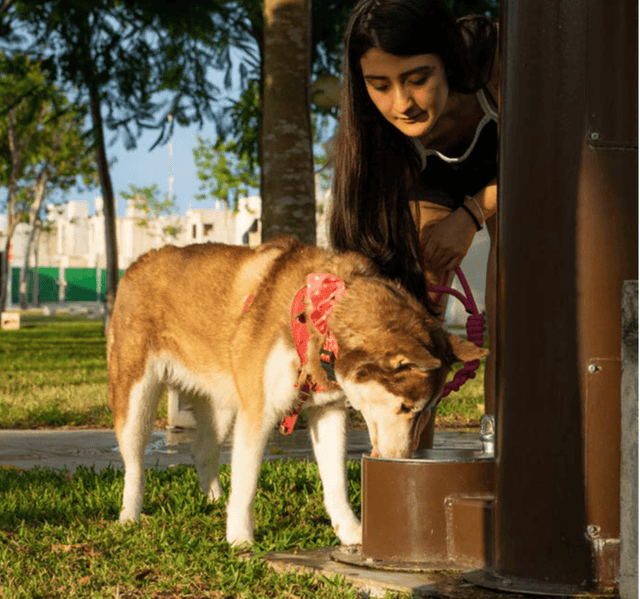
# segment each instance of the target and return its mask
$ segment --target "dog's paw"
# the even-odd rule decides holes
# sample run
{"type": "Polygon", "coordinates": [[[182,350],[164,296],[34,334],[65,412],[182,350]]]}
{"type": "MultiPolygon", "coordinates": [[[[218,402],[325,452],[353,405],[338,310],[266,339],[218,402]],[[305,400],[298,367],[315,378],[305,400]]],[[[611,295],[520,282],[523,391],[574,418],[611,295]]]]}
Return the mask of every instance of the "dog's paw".
{"type": "Polygon", "coordinates": [[[119,517],[119,524],[131,524],[139,522],[139,514],[136,514],[131,511],[123,509],[119,517]]]}
{"type": "Polygon", "coordinates": [[[251,514],[244,515],[244,517],[238,516],[232,510],[228,508],[226,534],[226,538],[229,544],[236,547],[246,544],[253,544],[253,519],[251,514]]]}
{"type": "Polygon", "coordinates": [[[356,545],[362,543],[362,524],[356,520],[347,524],[337,524],[333,529],[343,545],[356,545]]]}
{"type": "Polygon", "coordinates": [[[241,532],[231,532],[227,531],[227,541],[231,546],[239,548],[243,546],[249,546],[253,544],[253,534],[247,531],[241,532]]]}
{"type": "Polygon", "coordinates": [[[215,503],[223,498],[224,493],[221,484],[217,478],[213,480],[207,493],[207,497],[208,503],[215,503]]]}

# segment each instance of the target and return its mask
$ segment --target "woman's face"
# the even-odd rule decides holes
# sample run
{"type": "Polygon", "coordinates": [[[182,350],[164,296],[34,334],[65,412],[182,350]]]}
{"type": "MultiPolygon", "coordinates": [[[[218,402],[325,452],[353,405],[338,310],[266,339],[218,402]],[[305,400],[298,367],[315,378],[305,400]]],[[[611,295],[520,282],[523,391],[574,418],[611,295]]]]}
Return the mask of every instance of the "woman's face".
{"type": "Polygon", "coordinates": [[[434,54],[425,54],[410,56],[398,56],[386,53],[379,48],[372,47],[359,60],[369,96],[385,119],[407,136],[420,138],[427,143],[439,118],[445,113],[450,95],[444,66],[440,57],[434,54]]]}

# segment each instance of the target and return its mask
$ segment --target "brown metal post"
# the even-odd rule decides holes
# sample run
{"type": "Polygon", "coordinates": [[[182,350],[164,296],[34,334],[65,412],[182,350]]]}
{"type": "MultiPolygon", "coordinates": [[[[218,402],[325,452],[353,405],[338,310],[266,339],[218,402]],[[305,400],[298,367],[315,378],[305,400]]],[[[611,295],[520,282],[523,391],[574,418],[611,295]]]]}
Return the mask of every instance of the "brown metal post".
{"type": "Polygon", "coordinates": [[[494,588],[549,594],[566,594],[614,586],[617,573],[619,525],[621,292],[624,279],[637,279],[638,216],[637,163],[637,0],[550,0],[539,2],[510,0],[501,4],[503,69],[501,130],[497,372],[498,420],[494,568],[469,575],[471,581],[494,588]]]}

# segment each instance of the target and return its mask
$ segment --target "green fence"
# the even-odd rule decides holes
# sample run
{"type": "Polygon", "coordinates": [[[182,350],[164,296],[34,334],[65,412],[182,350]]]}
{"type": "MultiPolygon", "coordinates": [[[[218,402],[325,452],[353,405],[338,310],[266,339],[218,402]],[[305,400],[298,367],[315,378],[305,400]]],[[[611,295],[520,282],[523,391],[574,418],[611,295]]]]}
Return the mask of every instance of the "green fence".
{"type": "MultiPolygon", "coordinates": [[[[91,268],[63,268],[65,284],[64,301],[71,302],[81,302],[104,301],[106,286],[106,270],[91,268]],[[99,279],[99,294],[98,291],[98,275],[99,279]]],[[[40,303],[59,301],[59,286],[60,268],[38,267],[38,281],[39,299],[40,303]]],[[[21,268],[12,268],[12,290],[11,299],[14,304],[18,304],[20,300],[19,285],[21,268]]],[[[34,268],[30,268],[28,280],[28,301],[31,303],[35,301],[34,294],[34,268]]],[[[123,274],[125,270],[120,270],[119,277],[123,274]]]]}
{"type": "Polygon", "coordinates": [[[97,276],[96,269],[80,268],[67,268],[65,271],[65,279],[67,283],[65,291],[65,301],[97,301],[101,298],[97,294],[97,276]]]}

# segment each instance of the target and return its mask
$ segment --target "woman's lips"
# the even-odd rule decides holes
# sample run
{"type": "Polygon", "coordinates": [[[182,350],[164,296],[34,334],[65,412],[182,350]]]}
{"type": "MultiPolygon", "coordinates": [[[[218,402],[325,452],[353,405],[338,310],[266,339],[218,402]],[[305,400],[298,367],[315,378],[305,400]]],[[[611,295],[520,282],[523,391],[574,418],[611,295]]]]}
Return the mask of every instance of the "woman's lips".
{"type": "Polygon", "coordinates": [[[408,123],[411,123],[416,121],[426,114],[422,112],[410,117],[398,117],[398,120],[408,123]]]}

